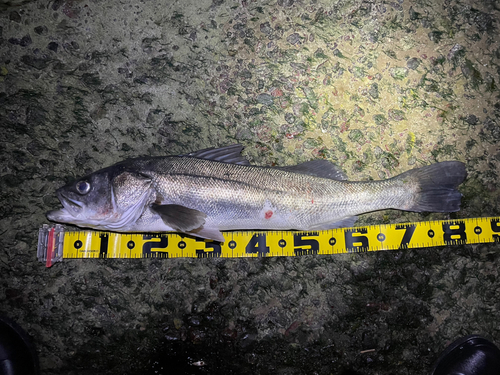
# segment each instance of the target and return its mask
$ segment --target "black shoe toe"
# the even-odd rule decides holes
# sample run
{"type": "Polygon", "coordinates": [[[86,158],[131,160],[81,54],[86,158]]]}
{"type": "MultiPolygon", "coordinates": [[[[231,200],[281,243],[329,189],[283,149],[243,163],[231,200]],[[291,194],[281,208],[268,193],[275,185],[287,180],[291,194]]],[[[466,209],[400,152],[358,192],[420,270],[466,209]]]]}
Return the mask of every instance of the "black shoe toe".
{"type": "Polygon", "coordinates": [[[500,350],[493,343],[482,337],[477,335],[471,335],[458,339],[448,346],[436,362],[430,375],[500,375],[500,350]]]}
{"type": "Polygon", "coordinates": [[[34,375],[39,373],[37,356],[33,346],[30,341],[28,335],[24,332],[20,326],[10,319],[0,316],[0,375],[34,375]]]}

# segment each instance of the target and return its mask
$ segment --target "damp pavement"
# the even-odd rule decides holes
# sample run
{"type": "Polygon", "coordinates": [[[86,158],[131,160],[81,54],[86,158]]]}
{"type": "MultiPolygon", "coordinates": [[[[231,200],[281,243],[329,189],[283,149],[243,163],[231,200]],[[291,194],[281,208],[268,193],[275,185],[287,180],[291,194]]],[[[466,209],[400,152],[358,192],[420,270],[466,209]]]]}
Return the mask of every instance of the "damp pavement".
{"type": "Polygon", "coordinates": [[[360,374],[425,374],[444,347],[459,336],[478,332],[499,344],[500,249],[497,243],[366,253],[249,259],[121,259],[65,260],[48,269],[35,258],[39,226],[47,222],[44,213],[59,206],[54,189],[82,175],[132,156],[180,154],[208,147],[243,143],[245,155],[253,164],[283,166],[323,157],[339,165],[352,180],[385,179],[409,169],[443,160],[459,160],[467,163],[468,179],[460,188],[463,195],[462,210],[454,215],[384,211],[361,216],[357,225],[393,223],[499,215],[499,128],[499,7],[495,2],[448,1],[428,3],[404,0],[387,3],[276,0],[272,1],[54,1],[0,1],[0,249],[0,313],[16,320],[27,331],[38,351],[42,374],[340,374],[355,371],[360,374]]]}

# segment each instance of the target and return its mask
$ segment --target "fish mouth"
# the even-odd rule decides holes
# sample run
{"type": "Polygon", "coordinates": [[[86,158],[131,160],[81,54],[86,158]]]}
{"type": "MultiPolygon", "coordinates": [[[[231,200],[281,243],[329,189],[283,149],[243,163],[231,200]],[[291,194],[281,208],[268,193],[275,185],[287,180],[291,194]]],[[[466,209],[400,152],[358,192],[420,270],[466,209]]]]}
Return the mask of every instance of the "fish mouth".
{"type": "Polygon", "coordinates": [[[79,216],[79,215],[83,210],[84,206],[83,203],[77,200],[66,195],[61,191],[56,192],[58,198],[63,206],[63,209],[57,210],[49,211],[46,215],[48,219],[52,221],[63,222],[68,222],[72,221],[79,216]]]}
{"type": "Polygon", "coordinates": [[[46,216],[48,220],[56,222],[66,223],[70,223],[73,218],[74,220],[74,218],[64,207],[63,209],[57,210],[53,210],[46,213],[46,216]]]}

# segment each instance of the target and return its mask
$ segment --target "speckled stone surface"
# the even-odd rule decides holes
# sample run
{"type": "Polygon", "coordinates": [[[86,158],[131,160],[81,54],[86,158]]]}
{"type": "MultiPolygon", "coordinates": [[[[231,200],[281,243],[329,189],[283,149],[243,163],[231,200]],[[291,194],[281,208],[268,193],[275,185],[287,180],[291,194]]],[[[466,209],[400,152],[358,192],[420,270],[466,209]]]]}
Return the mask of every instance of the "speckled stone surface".
{"type": "Polygon", "coordinates": [[[500,111],[499,80],[500,40],[498,36],[500,8],[495,1],[374,2],[305,0],[249,1],[212,0],[192,1],[0,1],[0,313],[15,319],[34,340],[43,374],[340,374],[351,369],[361,374],[425,374],[446,344],[460,336],[477,332],[500,344],[498,313],[500,306],[500,248],[496,243],[346,255],[256,259],[66,260],[47,270],[36,258],[38,227],[47,222],[44,213],[59,206],[54,189],[84,174],[132,156],[177,154],[238,142],[245,145],[244,154],[256,165],[289,165],[322,157],[342,167],[351,180],[385,179],[415,167],[447,159],[466,162],[469,179],[459,188],[464,196],[461,211],[450,215],[384,211],[361,216],[359,224],[366,224],[499,215],[500,111]]]}

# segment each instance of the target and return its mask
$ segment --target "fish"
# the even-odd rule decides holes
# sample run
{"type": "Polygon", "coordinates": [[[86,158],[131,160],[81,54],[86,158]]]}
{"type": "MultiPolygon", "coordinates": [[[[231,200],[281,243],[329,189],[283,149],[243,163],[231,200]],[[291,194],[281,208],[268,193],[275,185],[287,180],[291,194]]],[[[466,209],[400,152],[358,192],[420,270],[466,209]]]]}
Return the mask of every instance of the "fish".
{"type": "Polygon", "coordinates": [[[349,181],[341,168],[324,159],[308,161],[294,166],[270,167],[252,165],[241,154],[244,146],[236,144],[219,148],[209,148],[177,156],[141,157],[126,160],[92,173],[58,189],[56,194],[64,208],[46,213],[49,221],[114,232],[178,232],[196,237],[224,242],[221,231],[240,230],[321,230],[353,226],[359,214],[388,209],[421,212],[455,212],[460,210],[461,196],[458,187],[467,177],[465,164],[459,161],[445,161],[409,170],[390,179],[369,181],[349,181]]]}

